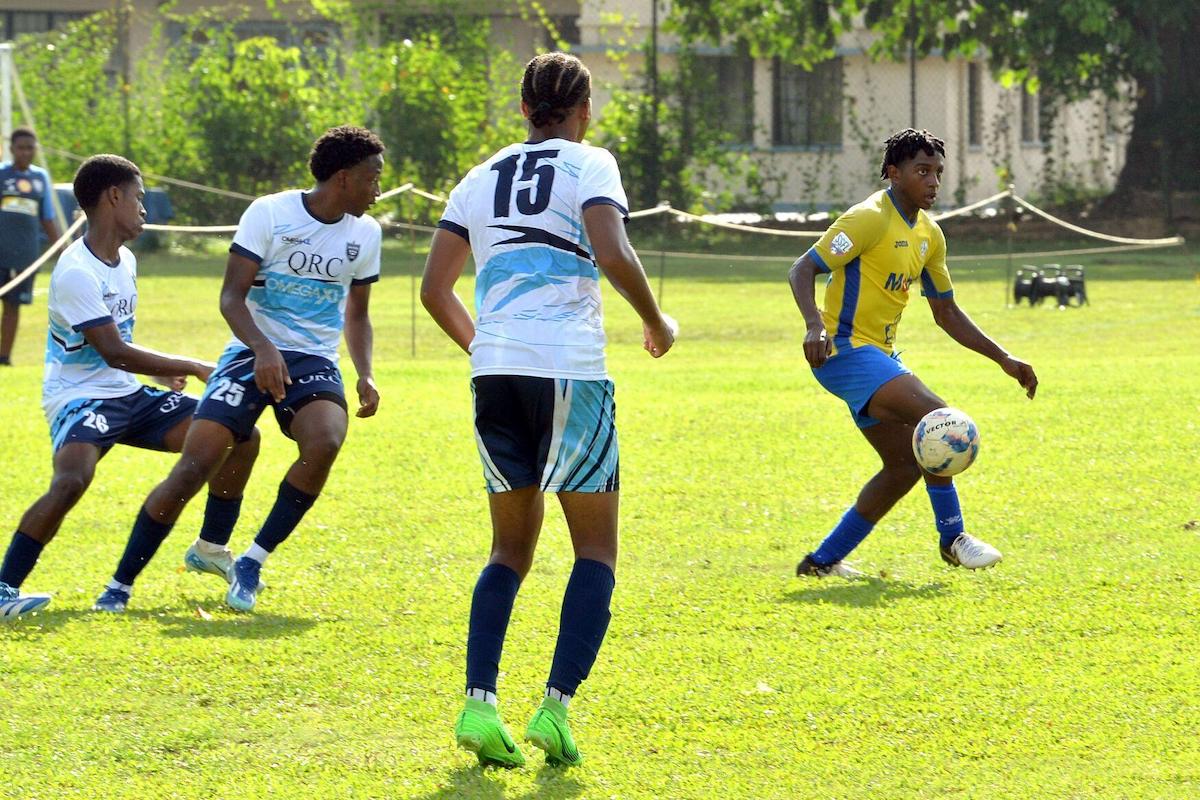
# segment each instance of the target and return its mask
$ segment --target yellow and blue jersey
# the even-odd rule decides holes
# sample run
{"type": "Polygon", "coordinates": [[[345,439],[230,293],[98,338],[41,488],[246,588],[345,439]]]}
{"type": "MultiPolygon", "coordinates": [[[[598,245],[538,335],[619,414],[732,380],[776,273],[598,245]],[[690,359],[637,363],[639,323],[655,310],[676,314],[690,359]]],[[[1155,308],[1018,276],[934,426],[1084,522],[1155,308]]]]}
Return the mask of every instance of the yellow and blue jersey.
{"type": "Polygon", "coordinates": [[[824,298],[822,314],[827,331],[833,332],[834,352],[870,344],[892,354],[900,320],[908,302],[910,284],[919,279],[923,296],[949,299],[954,294],[946,262],[946,242],[942,230],[924,210],[918,209],[915,220],[907,219],[899,209],[890,188],[875,193],[840,216],[808,253],[819,268],[830,275],[824,298]]]}

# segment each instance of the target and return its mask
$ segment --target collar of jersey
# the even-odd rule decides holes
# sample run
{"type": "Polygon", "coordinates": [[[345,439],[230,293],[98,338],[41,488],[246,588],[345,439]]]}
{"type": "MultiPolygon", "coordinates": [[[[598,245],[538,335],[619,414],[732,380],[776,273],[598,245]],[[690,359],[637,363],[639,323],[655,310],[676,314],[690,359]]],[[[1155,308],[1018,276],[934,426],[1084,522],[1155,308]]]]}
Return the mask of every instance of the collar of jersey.
{"type": "Polygon", "coordinates": [[[919,212],[919,208],[912,221],[911,222],[900,208],[895,198],[891,186],[886,191],[886,192],[893,205],[902,218],[910,229],[914,228],[919,212]]]}
{"type": "Polygon", "coordinates": [[[322,218],[313,212],[309,206],[307,198],[309,193],[302,191],[300,192],[301,201],[305,211],[314,219],[322,224],[331,225],[338,224],[344,218],[344,214],[336,220],[330,220],[322,218]]]}

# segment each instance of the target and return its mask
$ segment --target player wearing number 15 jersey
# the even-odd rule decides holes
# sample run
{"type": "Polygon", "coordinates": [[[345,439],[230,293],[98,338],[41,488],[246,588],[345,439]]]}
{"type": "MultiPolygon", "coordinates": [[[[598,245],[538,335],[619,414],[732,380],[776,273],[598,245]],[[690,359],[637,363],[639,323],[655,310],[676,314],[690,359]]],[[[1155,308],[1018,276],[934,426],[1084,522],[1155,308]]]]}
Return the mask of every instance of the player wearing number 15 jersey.
{"type": "MultiPolygon", "coordinates": [[[[257,418],[271,405],[284,434],[296,442],[299,455],[280,484],[275,504],[250,547],[235,561],[228,547],[229,530],[218,536],[201,535],[183,557],[188,569],[219,575],[227,581],[226,603],[240,612],[253,609],[261,586],[260,569],[270,553],[291,534],[322,490],[349,426],[341,373],[336,362],[343,331],[357,374],[358,417],[373,416],[380,400],[372,375],[372,329],[368,313],[370,287],[380,276],[381,228],[366,212],[378,196],[384,145],[371,131],[345,125],[328,131],[315,142],[309,164],[317,185],[310,191],[288,191],[256,199],[244,213],[232,242],[219,308],[234,334],[208,383],[180,459],[166,479],[150,493],[133,526],[128,548],[152,554],[226,451],[251,436],[257,418]]],[[[236,520],[241,500],[209,497],[209,514],[236,520]]],[[[115,575],[110,591],[123,592],[137,571],[115,575]]]]}
{"type": "MultiPolygon", "coordinates": [[[[116,444],[180,452],[197,400],[181,393],[187,375],[205,380],[214,367],[210,363],[159,353],[132,343],[138,297],[135,256],[122,244],[140,234],[146,217],[141,202],[144,192],[140,172],[132,162],[115,155],[97,155],[85,161],[74,178],[74,193],[88,220],[88,233],[67,247],[59,259],[49,285],[49,320],[42,402],[49,424],[54,453],[50,489],[23,515],[0,568],[0,618],[35,611],[50,601],[48,595],[19,595],[18,589],[35,565],[45,545],[54,537],[65,517],[87,489],[100,459],[116,444]],[[140,384],[134,373],[153,376],[169,388],[163,390],[140,384]]],[[[214,494],[240,496],[256,453],[256,438],[252,437],[221,459],[207,476],[214,494]]]]}
{"type": "Polygon", "coordinates": [[[882,459],[882,469],[862,488],[855,503],[817,549],[803,558],[797,568],[798,575],[855,577],[862,574],[842,562],[890,508],[920,480],[924,479],[939,533],[941,558],[953,566],[988,567],[1001,559],[999,550],[966,533],[957,493],[952,478],[922,471],[910,446],[914,427],[926,413],[947,405],[901,363],[893,346],[911,286],[918,286],[927,299],[937,324],[960,344],[992,359],[1033,398],[1038,380],[1030,365],[1010,355],[978,328],[956,302],[946,263],[946,240],[940,228],[927,212],[935,202],[944,166],[945,144],[927,131],[903,130],[888,139],[880,176],[891,184],[840,216],[818,242],[793,265],[789,277],[793,294],[807,325],[803,353],[821,385],[846,403],[853,420],[882,459]],[[814,280],[817,272],[830,274],[821,310],[814,299],[814,280]]]}
{"type": "Polygon", "coordinates": [[[617,550],[618,460],[613,386],[605,367],[600,285],[600,270],[642,317],[645,349],[656,359],[673,344],[675,326],[659,309],[624,230],[628,204],[614,157],[607,151],[581,143],[590,119],[590,73],[576,57],[552,52],[530,60],[521,85],[521,108],[528,120],[529,140],[508,146],[471,171],[452,192],[432,244],[422,287],[422,301],[438,324],[471,358],[476,438],[488,492],[493,528],[491,555],[475,586],[469,621],[465,706],[456,723],[456,740],[485,763],[516,767],[525,761],[496,712],[496,680],[506,630],[519,585],[530,568],[543,517],[543,492],[557,492],[573,541],[576,559],[563,601],[559,635],[542,705],[527,728],[526,739],[545,752],[548,763],[576,764],[581,760],[567,723],[567,704],[591,668],[607,629],[617,550]],[[469,253],[476,262],[475,321],[452,290],[469,253]]]}

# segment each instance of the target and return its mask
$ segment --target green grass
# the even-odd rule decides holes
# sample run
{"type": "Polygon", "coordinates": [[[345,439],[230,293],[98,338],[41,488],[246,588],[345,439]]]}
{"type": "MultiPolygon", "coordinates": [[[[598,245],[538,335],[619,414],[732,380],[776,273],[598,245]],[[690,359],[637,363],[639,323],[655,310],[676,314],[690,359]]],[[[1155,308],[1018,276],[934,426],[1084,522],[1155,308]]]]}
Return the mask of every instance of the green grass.
{"type": "MultiPolygon", "coordinates": [[[[906,362],[948,401],[971,412],[985,439],[979,462],[958,481],[969,528],[1006,552],[998,569],[974,574],[942,566],[924,492],[906,497],[855,555],[873,579],[864,583],[802,581],[792,576],[795,562],[822,537],[876,466],[840,402],[820,390],[802,360],[800,323],[778,265],[667,262],[666,307],[684,326],[677,349],[658,363],[644,356],[634,315],[606,288],[610,369],[617,381],[622,453],[622,553],[610,632],[595,669],[572,708],[573,730],[587,761],[580,769],[483,772],[453,746],[452,723],[460,705],[467,606],[491,536],[471,429],[467,363],[423,314],[411,314],[411,260],[391,249],[373,299],[381,411],[373,420],[356,420],[325,494],[267,567],[268,589],[252,617],[227,612],[215,578],[180,573],[180,557],[199,526],[202,503],[194,502],[140,581],[126,617],[101,617],[86,611],[113,569],[141,500],[172,464],[170,456],[117,447],[25,586],[56,595],[47,613],[0,627],[0,798],[352,797],[357,798],[1193,798],[1200,794],[1200,541],[1197,468],[1200,293],[1195,249],[1087,258],[1092,306],[1064,311],[1004,307],[1003,265],[957,270],[959,301],[987,331],[1037,367],[1042,385],[1033,403],[990,362],[960,349],[933,327],[926,304],[915,297],[899,334],[906,362]]],[[[520,732],[540,699],[572,555],[561,513],[550,510],[536,563],[518,599],[502,663],[501,711],[520,732]]],[[[160,254],[143,258],[137,337],[148,346],[215,357],[227,337],[215,306],[222,258],[160,254]]],[[[48,482],[50,449],[38,403],[44,293],[26,317],[13,369],[0,372],[0,451],[6,455],[0,515],[11,526],[48,482]]],[[[294,451],[267,418],[262,453],[233,545],[243,548],[265,514],[294,451]]]]}

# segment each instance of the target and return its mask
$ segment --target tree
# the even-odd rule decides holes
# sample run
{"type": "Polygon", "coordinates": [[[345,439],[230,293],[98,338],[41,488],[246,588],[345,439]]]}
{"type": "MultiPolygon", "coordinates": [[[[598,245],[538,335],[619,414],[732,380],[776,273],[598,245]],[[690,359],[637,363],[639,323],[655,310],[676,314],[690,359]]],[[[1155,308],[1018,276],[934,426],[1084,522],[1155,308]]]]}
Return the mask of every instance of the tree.
{"type": "Polygon", "coordinates": [[[879,36],[873,47],[875,55],[900,57],[912,43],[918,57],[936,50],[970,56],[986,50],[993,70],[1007,83],[1038,89],[1056,99],[1073,100],[1098,91],[1112,97],[1128,82],[1136,86],[1136,104],[1125,167],[1118,181],[1117,195],[1132,190],[1161,190],[1169,198],[1172,189],[1200,190],[1200,146],[1194,133],[1200,126],[1200,58],[1189,44],[1200,38],[1200,4],[1195,0],[913,0],[674,0],[672,22],[686,40],[743,41],[757,57],[775,56],[806,65],[832,56],[837,39],[859,20],[879,36]]]}

